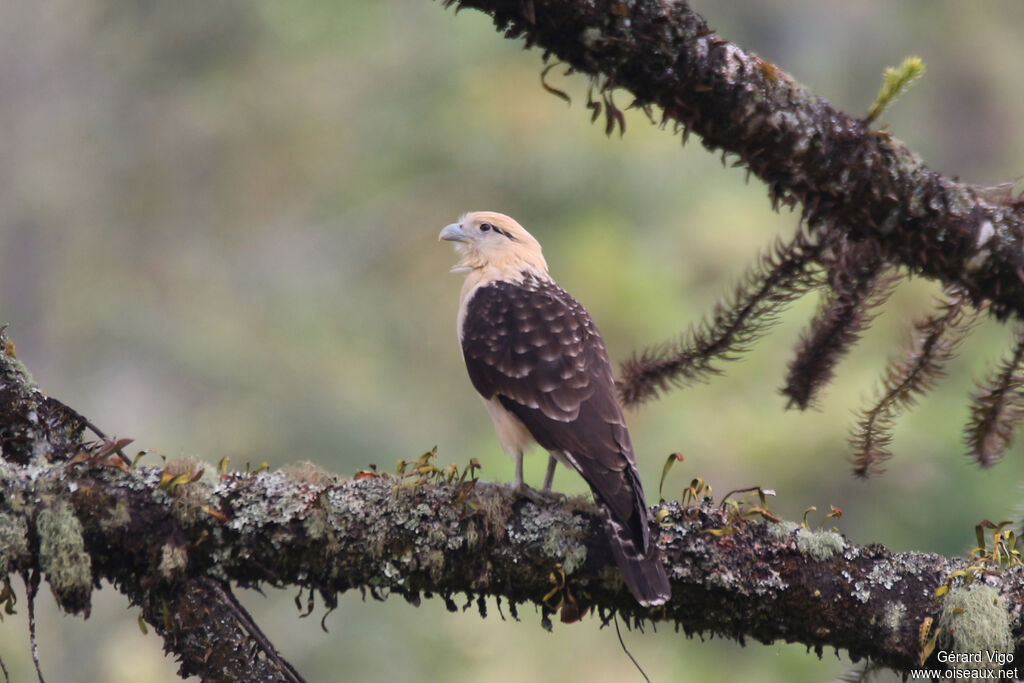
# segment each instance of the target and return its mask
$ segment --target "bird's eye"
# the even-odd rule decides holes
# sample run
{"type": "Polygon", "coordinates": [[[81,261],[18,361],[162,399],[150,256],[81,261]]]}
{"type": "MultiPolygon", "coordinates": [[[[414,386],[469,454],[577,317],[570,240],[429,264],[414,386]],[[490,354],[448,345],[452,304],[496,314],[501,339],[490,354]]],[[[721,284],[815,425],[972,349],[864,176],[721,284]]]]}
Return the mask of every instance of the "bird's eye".
{"type": "Polygon", "coordinates": [[[480,231],[485,232],[490,231],[493,227],[491,224],[487,223],[482,223],[479,227],[480,231]]]}

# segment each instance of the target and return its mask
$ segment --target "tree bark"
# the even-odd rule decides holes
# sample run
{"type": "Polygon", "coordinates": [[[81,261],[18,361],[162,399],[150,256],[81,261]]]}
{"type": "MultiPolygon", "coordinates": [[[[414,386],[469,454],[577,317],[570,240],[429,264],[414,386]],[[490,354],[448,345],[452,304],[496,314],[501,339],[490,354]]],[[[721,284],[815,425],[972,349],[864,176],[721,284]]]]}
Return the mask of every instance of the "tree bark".
{"type": "Polygon", "coordinates": [[[904,672],[920,664],[929,638],[944,624],[947,648],[966,647],[1024,654],[1018,643],[1024,635],[1024,574],[1020,566],[948,579],[967,568],[966,560],[919,553],[892,553],[879,545],[857,546],[839,534],[772,520],[752,505],[665,502],[652,509],[656,536],[674,589],[671,601],[651,611],[638,606],[621,582],[590,500],[569,498],[538,505],[502,487],[434,467],[428,454],[401,476],[369,472],[344,480],[308,464],[271,472],[224,472],[189,458],[162,467],[128,467],[116,458],[109,443],[83,443],[84,418],[35,389],[19,361],[0,353],[0,575],[41,571],[62,610],[87,614],[92,588],[105,578],[142,607],[142,616],[164,637],[166,650],[181,659],[181,672],[209,679],[301,680],[259,632],[231,596],[227,584],[301,586],[333,608],[342,592],[356,588],[380,599],[394,593],[417,605],[422,597],[440,597],[453,610],[476,605],[483,616],[492,595],[515,616],[517,604],[539,605],[545,627],[559,610],[564,621],[575,621],[589,608],[606,620],[616,613],[633,622],[670,622],[687,633],[715,633],[738,640],[797,641],[819,650],[828,645],[904,672]],[[963,623],[997,624],[965,645],[963,623]],[[936,589],[948,581],[953,587],[944,599],[936,600],[936,589]],[[998,618],[977,612],[995,606],[998,618]]]}
{"type": "Polygon", "coordinates": [[[683,0],[445,0],[445,5],[476,8],[492,16],[496,27],[510,38],[522,37],[528,46],[536,46],[592,79],[603,100],[590,106],[604,108],[610,130],[624,122],[610,95],[619,87],[631,92],[636,107],[659,107],[663,121],[700,136],[705,147],[738,157],[738,162],[767,184],[773,204],[801,205],[803,218],[813,230],[841,230],[856,238],[877,240],[889,262],[967,291],[975,305],[988,301],[995,316],[1024,318],[1024,197],[1013,193],[1011,185],[983,189],[958,182],[929,169],[915,153],[885,131],[872,130],[865,120],[834,109],[827,101],[811,94],[781,69],[721,37],[683,0]]]}

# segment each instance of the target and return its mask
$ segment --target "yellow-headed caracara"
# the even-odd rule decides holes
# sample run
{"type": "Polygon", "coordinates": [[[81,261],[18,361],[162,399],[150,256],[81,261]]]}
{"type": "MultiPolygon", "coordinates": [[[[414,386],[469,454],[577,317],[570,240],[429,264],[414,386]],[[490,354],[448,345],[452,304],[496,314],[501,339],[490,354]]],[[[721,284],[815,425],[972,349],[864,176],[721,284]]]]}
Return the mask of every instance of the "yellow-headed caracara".
{"type": "Polygon", "coordinates": [[[632,449],[631,440],[618,402],[606,348],[596,327],[582,306],[550,278],[539,242],[512,218],[495,212],[471,212],[441,231],[439,239],[453,241],[460,260],[452,272],[466,272],[457,319],[458,336],[469,376],[489,412],[502,447],[515,463],[515,486],[523,489],[523,454],[535,441],[551,453],[543,489],[549,491],[557,460],[576,471],[590,484],[614,557],[629,589],[642,606],[660,605],[670,597],[670,586],[648,528],[648,512],[632,449]]]}

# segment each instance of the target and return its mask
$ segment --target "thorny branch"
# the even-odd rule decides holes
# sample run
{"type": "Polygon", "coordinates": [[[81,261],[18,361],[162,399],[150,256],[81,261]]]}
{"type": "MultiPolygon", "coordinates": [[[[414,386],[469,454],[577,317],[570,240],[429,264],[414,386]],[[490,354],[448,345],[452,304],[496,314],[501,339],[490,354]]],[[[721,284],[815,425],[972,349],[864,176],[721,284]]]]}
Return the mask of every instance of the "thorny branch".
{"type": "Polygon", "coordinates": [[[92,588],[105,579],[129,596],[182,662],[182,673],[245,680],[301,680],[233,600],[227,584],[298,586],[334,609],[341,593],[356,588],[379,599],[397,593],[415,606],[423,597],[440,597],[451,610],[475,606],[485,617],[490,596],[516,619],[519,605],[533,604],[547,628],[554,613],[572,622],[591,610],[606,622],[617,612],[632,625],[667,621],[687,633],[713,633],[736,639],[800,641],[819,651],[831,646],[903,672],[920,664],[938,634],[947,649],[981,646],[957,639],[978,619],[974,609],[998,610],[1004,628],[985,633],[985,643],[1006,652],[1024,637],[1024,572],[1020,565],[981,574],[969,587],[952,575],[966,576],[967,561],[919,553],[893,553],[877,545],[856,546],[838,533],[777,521],[762,509],[730,503],[662,503],[652,512],[674,593],[666,607],[648,611],[639,607],[619,580],[592,504],[576,498],[539,506],[505,488],[424,465],[401,476],[365,472],[351,480],[340,479],[311,465],[260,473],[223,472],[188,458],[159,467],[126,467],[107,446],[84,444],[82,422],[69,423],[66,407],[39,394],[16,359],[0,352],[0,523],[0,575],[40,571],[64,611],[88,614],[92,588]],[[935,599],[938,587],[952,585],[946,597],[935,599]]]}

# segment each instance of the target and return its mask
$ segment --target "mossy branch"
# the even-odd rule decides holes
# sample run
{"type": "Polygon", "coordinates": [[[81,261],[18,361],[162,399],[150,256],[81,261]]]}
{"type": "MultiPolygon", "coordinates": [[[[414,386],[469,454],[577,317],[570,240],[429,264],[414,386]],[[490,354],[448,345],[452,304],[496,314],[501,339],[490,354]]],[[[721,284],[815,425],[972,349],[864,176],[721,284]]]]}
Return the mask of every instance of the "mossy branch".
{"type": "MultiPolygon", "coordinates": [[[[666,503],[651,512],[674,590],[670,603],[654,610],[641,609],[625,589],[614,567],[598,517],[588,500],[572,499],[540,505],[512,494],[508,487],[485,483],[430,465],[430,454],[400,477],[362,471],[355,479],[341,479],[308,464],[276,471],[229,472],[185,458],[160,467],[128,467],[106,446],[84,444],[81,423],[67,424],[67,408],[35,391],[19,362],[0,352],[0,519],[6,521],[0,539],[0,566],[8,573],[42,572],[59,605],[68,612],[88,612],[92,588],[106,579],[129,597],[181,662],[181,673],[216,678],[229,674],[240,680],[301,680],[236,603],[227,586],[299,586],[333,609],[341,593],[354,588],[380,598],[397,593],[413,604],[436,595],[452,609],[474,606],[485,616],[491,596],[514,617],[518,605],[532,604],[546,627],[560,607],[563,620],[574,621],[588,608],[606,621],[615,612],[631,622],[671,622],[687,633],[714,633],[739,640],[798,641],[818,650],[833,646],[903,672],[921,664],[923,624],[937,623],[944,610],[935,590],[967,576],[967,561],[917,553],[892,553],[877,545],[858,546],[833,531],[814,531],[794,523],[779,522],[761,505],[666,503]]],[[[999,643],[1024,641],[1024,570],[1016,566],[982,575],[988,605],[998,595],[1009,633],[994,634],[999,643]]]]}

